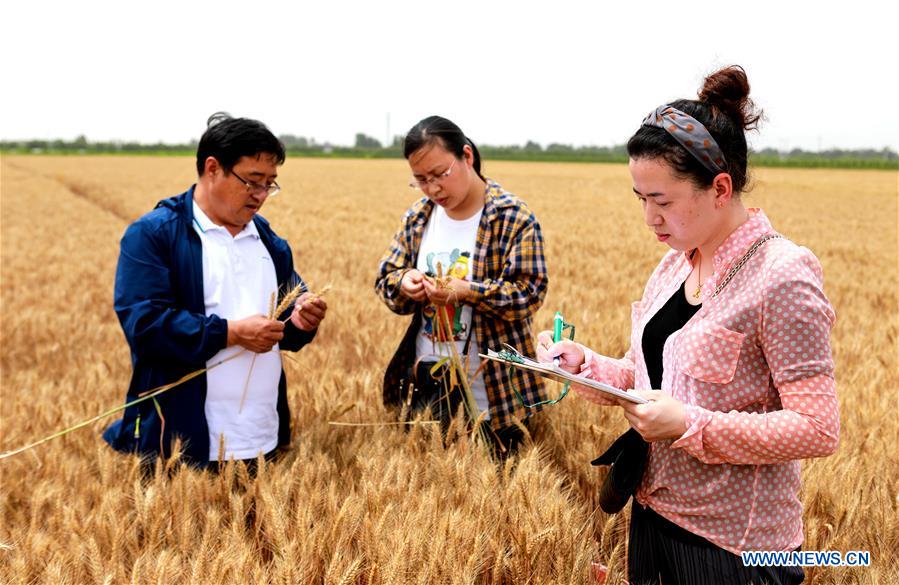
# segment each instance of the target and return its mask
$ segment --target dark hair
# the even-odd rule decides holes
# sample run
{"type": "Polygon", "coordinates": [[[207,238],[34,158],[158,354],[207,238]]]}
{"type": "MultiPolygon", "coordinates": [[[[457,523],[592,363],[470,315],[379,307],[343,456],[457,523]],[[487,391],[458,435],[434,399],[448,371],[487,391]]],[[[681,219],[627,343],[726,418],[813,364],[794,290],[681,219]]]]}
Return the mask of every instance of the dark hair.
{"type": "MultiPolygon", "coordinates": [[[[747,172],[748,152],[745,131],[755,129],[762,115],[749,97],[750,86],[744,69],[736,64],[720,70],[707,76],[696,100],[674,100],[669,105],[688,114],[703,124],[721,148],[725,159],[725,171],[731,176],[734,192],[739,193],[745,190],[748,178],[747,172]]],[[[709,187],[717,174],[707,169],[665,130],[657,127],[641,126],[627,143],[627,152],[631,159],[646,159],[663,158],[680,175],[691,180],[699,187],[709,187]]]]}
{"type": "Polygon", "coordinates": [[[230,171],[240,158],[246,156],[254,157],[264,153],[274,156],[278,165],[282,165],[286,158],[284,144],[262,123],[256,120],[245,118],[234,118],[225,112],[216,112],[207,120],[207,127],[198,144],[196,165],[199,176],[203,176],[206,158],[215,157],[226,171],[230,171]]]}
{"type": "Polygon", "coordinates": [[[464,146],[468,145],[472,149],[474,157],[473,168],[481,179],[485,180],[481,172],[481,159],[479,151],[472,140],[468,138],[456,124],[445,118],[434,115],[423,119],[413,126],[405,136],[403,146],[403,156],[407,159],[415,152],[426,146],[439,143],[450,152],[460,159],[464,156],[464,146]]]}

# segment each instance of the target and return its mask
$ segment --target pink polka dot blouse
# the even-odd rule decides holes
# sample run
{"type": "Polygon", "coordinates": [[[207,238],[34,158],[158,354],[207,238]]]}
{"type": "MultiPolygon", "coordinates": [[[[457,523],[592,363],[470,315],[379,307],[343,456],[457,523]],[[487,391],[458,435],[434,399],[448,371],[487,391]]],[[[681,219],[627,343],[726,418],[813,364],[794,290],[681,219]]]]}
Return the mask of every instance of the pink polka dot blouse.
{"type": "MultiPolygon", "coordinates": [[[[702,307],[683,328],[669,337],[664,347],[662,389],[685,404],[687,430],[680,438],[652,443],[646,472],[637,493],[637,500],[678,525],[734,553],[749,550],[791,550],[803,543],[802,506],[798,498],[801,459],[831,455],[837,448],[840,424],[830,340],[835,314],[824,293],[821,265],[812,252],[781,237],[766,241],[716,298],[712,292],[757,239],[774,231],[763,211],[751,208],[750,218],[723,242],[714,255],[714,272],[702,285],[702,307]]],[[[679,288],[692,269],[687,254],[672,250],[663,258],[647,283],[642,300],[633,304],[631,347],[623,359],[613,359],[587,351],[582,375],[623,388],[651,389],[640,342],[647,322],[679,288]]]]}

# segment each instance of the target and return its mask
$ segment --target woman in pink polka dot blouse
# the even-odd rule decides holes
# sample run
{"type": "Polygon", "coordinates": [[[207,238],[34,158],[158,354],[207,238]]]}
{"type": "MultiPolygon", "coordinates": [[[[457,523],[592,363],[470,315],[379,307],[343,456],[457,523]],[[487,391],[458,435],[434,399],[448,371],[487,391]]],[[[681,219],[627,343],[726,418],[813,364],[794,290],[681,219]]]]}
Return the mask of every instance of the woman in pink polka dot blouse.
{"type": "Polygon", "coordinates": [[[539,334],[538,357],[545,362],[557,357],[566,370],[631,391],[651,401],[643,406],[609,399],[585,387],[576,387],[580,396],[596,403],[621,407],[632,428],[648,443],[645,472],[636,488],[629,538],[628,569],[630,583],[800,583],[805,575],[796,567],[744,568],[738,553],[751,550],[794,550],[803,543],[802,505],[798,498],[801,459],[832,455],[838,444],[839,420],[830,337],[836,315],[824,293],[821,265],[812,252],[777,234],[762,210],[745,207],[741,197],[747,178],[746,132],[758,122],[744,69],[734,66],[708,76],[697,100],[676,100],[653,111],[628,143],[633,189],[644,210],[645,222],[657,238],[672,248],[651,275],[641,300],[632,305],[631,347],[622,359],[609,358],[568,340],[553,344],[550,331],[539,334]]]}

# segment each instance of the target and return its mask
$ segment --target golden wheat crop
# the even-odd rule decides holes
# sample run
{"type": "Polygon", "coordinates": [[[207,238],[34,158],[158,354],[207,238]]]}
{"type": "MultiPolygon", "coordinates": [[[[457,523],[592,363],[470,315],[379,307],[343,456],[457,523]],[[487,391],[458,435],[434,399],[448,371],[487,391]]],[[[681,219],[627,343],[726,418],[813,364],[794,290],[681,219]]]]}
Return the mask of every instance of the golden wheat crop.
{"type": "MultiPolygon", "coordinates": [[[[112,452],[98,437],[108,420],[0,462],[0,582],[11,583],[581,583],[589,581],[593,559],[610,566],[610,583],[619,583],[625,558],[626,514],[608,517],[596,508],[596,491],[603,474],[587,463],[627,426],[619,411],[597,408],[572,396],[546,411],[532,428],[534,441],[501,469],[464,437],[444,449],[432,425],[412,428],[333,426],[328,421],[373,422],[392,420],[380,403],[380,376],[407,322],[379,304],[372,287],[378,259],[414,195],[405,185],[408,172],[405,162],[288,159],[278,180],[285,188],[262,212],[293,246],[297,268],[316,291],[330,282],[329,315],[315,343],[286,362],[293,415],[293,445],[283,461],[263,467],[255,481],[231,467],[218,477],[189,470],[163,472],[143,483],[135,459],[112,452]]],[[[111,306],[118,240],[126,226],[162,198],[183,191],[195,178],[189,158],[71,157],[4,157],[2,161],[2,276],[2,385],[0,451],[6,451],[122,402],[130,375],[130,355],[111,306]]],[[[897,175],[892,172],[759,169],[748,202],[764,208],[777,229],[816,252],[824,265],[826,290],[839,315],[833,341],[842,414],[842,440],[836,456],[803,463],[806,549],[872,552],[872,567],[809,569],[809,583],[899,583],[899,464],[897,460],[897,175]]],[[[578,339],[609,355],[624,353],[630,307],[665,248],[644,228],[625,165],[489,163],[487,173],[529,202],[544,227],[550,273],[548,301],[535,322],[544,329],[557,309],[577,325],[578,339]]]]}

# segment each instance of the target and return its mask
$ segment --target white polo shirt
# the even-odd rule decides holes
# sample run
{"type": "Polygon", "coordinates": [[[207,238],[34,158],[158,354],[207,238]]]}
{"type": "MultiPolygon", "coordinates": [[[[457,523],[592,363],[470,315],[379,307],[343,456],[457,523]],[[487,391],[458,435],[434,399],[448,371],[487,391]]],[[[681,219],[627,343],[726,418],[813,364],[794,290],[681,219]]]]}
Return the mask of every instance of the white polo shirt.
{"type": "MultiPolygon", "coordinates": [[[[259,453],[266,453],[277,447],[279,423],[277,399],[281,367],[279,348],[277,343],[269,353],[257,354],[249,351],[207,372],[207,391],[205,413],[209,430],[210,461],[219,460],[220,439],[224,441],[223,460],[255,458],[259,453]],[[239,406],[246,385],[247,392],[242,411],[239,406]]],[[[193,226],[202,241],[203,285],[206,316],[215,314],[227,320],[237,320],[257,314],[268,315],[271,295],[277,290],[277,279],[274,264],[258,233],[254,222],[250,221],[235,237],[224,227],[214,224],[194,200],[193,207],[194,219],[193,226]]],[[[241,351],[243,347],[235,345],[221,350],[207,362],[207,367],[241,351]]]]}

